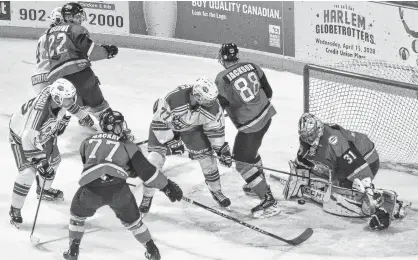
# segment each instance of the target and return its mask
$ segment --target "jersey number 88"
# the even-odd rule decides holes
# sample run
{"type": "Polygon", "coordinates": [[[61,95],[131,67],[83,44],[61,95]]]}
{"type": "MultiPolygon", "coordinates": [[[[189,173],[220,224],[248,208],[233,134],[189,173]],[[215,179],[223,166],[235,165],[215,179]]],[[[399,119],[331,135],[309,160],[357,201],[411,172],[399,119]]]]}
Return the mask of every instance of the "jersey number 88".
{"type": "Polygon", "coordinates": [[[260,85],[259,79],[257,75],[254,71],[251,72],[238,78],[233,84],[235,89],[239,94],[241,99],[245,102],[249,102],[253,100],[257,95],[260,89],[260,85]]]}

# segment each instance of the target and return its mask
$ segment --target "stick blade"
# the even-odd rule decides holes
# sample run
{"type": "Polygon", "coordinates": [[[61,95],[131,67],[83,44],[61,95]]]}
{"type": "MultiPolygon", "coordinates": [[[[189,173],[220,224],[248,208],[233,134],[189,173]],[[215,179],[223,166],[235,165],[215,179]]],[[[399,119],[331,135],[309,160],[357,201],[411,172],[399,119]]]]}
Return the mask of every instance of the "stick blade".
{"type": "Polygon", "coordinates": [[[304,242],[311,237],[313,233],[313,229],[309,228],[307,228],[304,232],[297,237],[293,239],[285,241],[288,243],[295,246],[300,244],[304,242]]]}
{"type": "Polygon", "coordinates": [[[36,246],[40,243],[40,239],[38,237],[32,236],[31,235],[30,240],[32,245],[35,246],[36,246]]]}

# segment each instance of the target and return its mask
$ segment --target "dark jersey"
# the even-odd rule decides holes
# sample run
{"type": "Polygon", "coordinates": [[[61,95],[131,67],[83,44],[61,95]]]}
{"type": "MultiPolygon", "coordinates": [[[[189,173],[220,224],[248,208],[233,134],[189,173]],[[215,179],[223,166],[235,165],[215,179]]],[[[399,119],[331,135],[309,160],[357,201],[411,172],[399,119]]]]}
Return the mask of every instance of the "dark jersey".
{"type": "Polygon", "coordinates": [[[46,31],[39,39],[36,54],[37,65],[36,66],[36,72],[32,79],[32,85],[40,84],[46,81],[52,82],[61,77],[81,71],[90,66],[91,66],[89,56],[93,49],[94,45],[93,41],[90,38],[89,32],[82,26],[70,23],[65,23],[52,27],[46,31]]]}
{"type": "Polygon", "coordinates": [[[92,183],[98,186],[112,185],[117,183],[126,181],[127,178],[132,177],[132,178],[139,177],[149,186],[161,189],[167,184],[167,180],[165,176],[160,173],[144,156],[136,144],[130,141],[121,141],[117,135],[103,133],[96,134],[84,140],[80,147],[80,153],[83,164],[83,171],[79,183],[82,186],[92,183]]]}
{"type": "Polygon", "coordinates": [[[224,107],[231,120],[240,132],[256,132],[263,128],[269,120],[276,112],[269,100],[271,98],[272,92],[270,87],[261,68],[255,64],[251,63],[238,63],[217,74],[215,82],[218,88],[220,100],[224,107]]]}
{"type": "Polygon", "coordinates": [[[306,143],[300,140],[300,146],[297,157],[297,164],[302,167],[306,167],[312,169],[315,174],[327,179],[329,178],[329,172],[325,171],[318,171],[317,169],[329,168],[331,171],[331,180],[341,182],[347,179],[352,181],[359,176],[369,175],[364,171],[370,171],[369,165],[366,161],[373,161],[378,159],[377,154],[375,151],[374,144],[365,134],[347,130],[338,125],[328,124],[324,124],[324,131],[317,148],[315,152],[311,151],[311,147],[306,143]],[[371,156],[376,156],[376,158],[368,158],[371,156]]]}

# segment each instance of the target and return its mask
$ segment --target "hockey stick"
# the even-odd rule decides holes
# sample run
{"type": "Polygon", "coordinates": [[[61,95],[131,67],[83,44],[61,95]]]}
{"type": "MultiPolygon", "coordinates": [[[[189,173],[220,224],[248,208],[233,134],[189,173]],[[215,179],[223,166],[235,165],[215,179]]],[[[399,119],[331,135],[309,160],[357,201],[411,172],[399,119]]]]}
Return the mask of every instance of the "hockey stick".
{"type": "Polygon", "coordinates": [[[263,234],[269,236],[273,238],[294,246],[298,245],[302,243],[311,237],[313,233],[313,231],[311,228],[307,228],[304,232],[297,237],[293,239],[288,240],[273,234],[257,227],[237,219],[212,208],[204,205],[191,199],[184,196],[183,195],[182,200],[194,205],[195,205],[204,209],[220,216],[233,221],[246,227],[263,234]]]}
{"type": "Polygon", "coordinates": [[[137,146],[138,144],[138,146],[143,144],[148,143],[148,140],[143,140],[145,141],[142,141],[135,143],[137,146]]]}
{"type": "MultiPolygon", "coordinates": [[[[273,234],[257,227],[247,223],[239,220],[233,217],[228,215],[209,207],[202,204],[184,196],[181,199],[191,204],[193,204],[206,210],[225,218],[233,221],[246,227],[263,234],[284,242],[294,246],[298,245],[302,243],[311,237],[313,233],[313,231],[311,228],[307,228],[304,232],[297,237],[293,239],[288,240],[273,234]]],[[[136,187],[136,185],[129,183],[127,183],[129,186],[136,187]]]]}
{"type": "Polygon", "coordinates": [[[44,180],[43,185],[42,185],[39,199],[35,215],[30,236],[30,240],[33,246],[39,244],[40,240],[40,238],[33,235],[35,228],[39,211],[40,205],[41,203],[44,190],[44,185],[45,187],[46,180],[44,180]]]}

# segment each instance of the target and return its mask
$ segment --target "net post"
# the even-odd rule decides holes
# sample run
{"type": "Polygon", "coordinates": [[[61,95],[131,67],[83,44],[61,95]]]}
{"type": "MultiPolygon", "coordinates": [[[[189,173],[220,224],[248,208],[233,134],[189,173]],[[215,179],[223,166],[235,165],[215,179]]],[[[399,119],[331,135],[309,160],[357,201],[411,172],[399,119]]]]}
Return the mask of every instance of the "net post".
{"type": "Polygon", "coordinates": [[[310,66],[311,65],[307,64],[304,66],[303,73],[303,88],[304,86],[303,95],[304,95],[303,100],[303,111],[306,112],[304,113],[309,112],[309,74],[310,66]]]}

